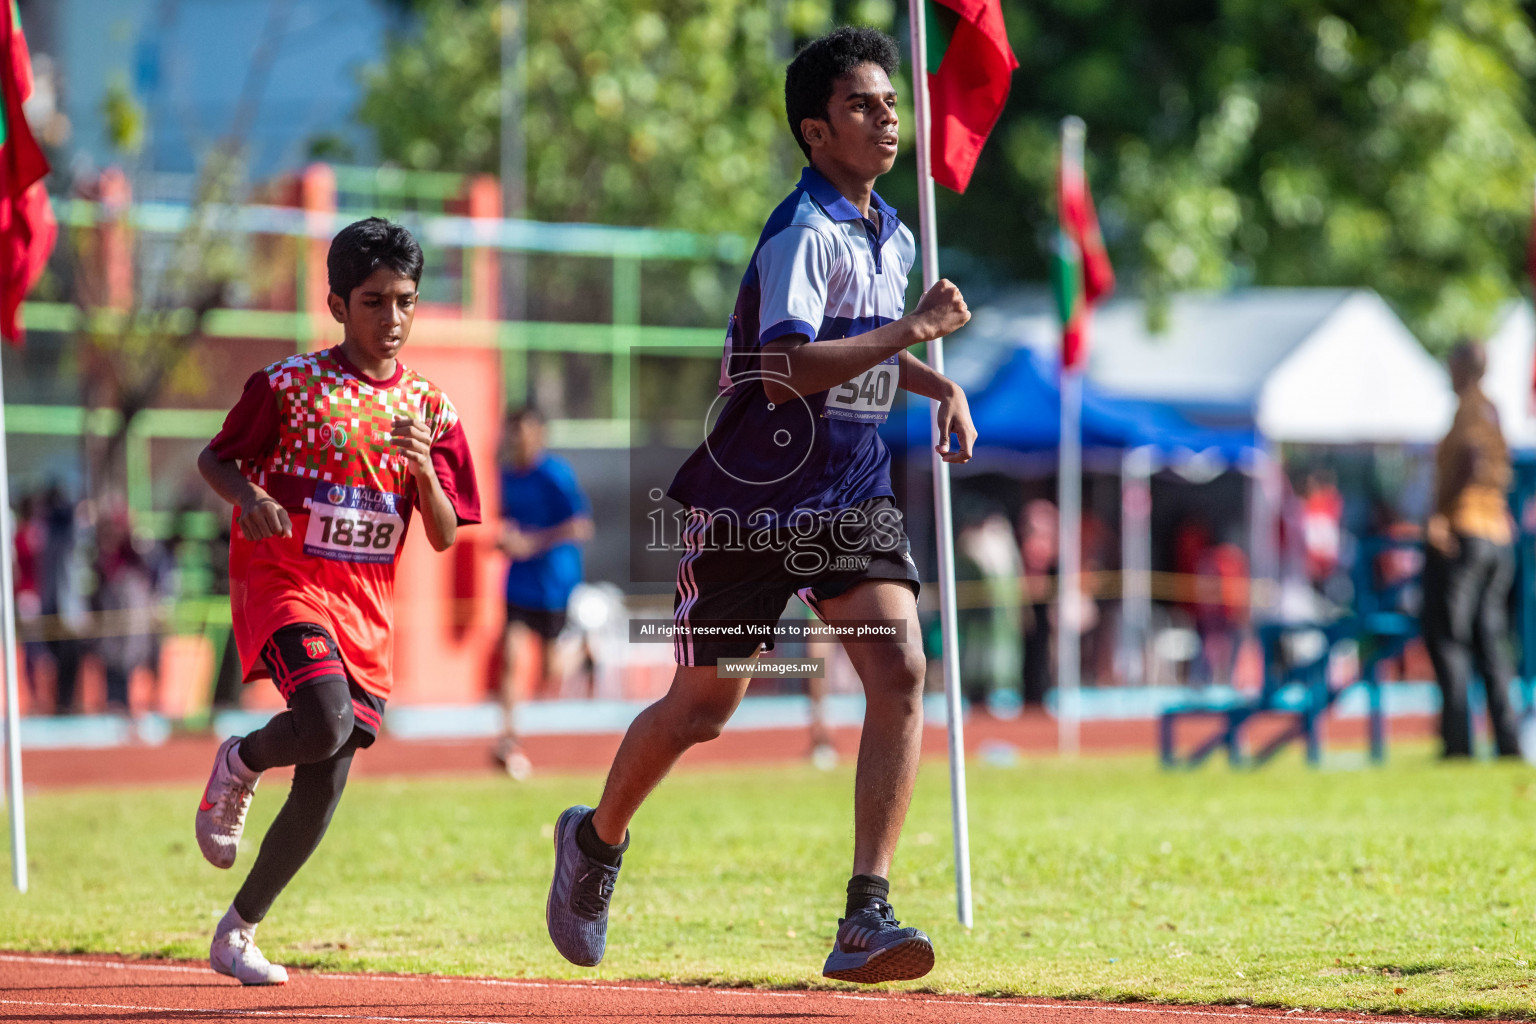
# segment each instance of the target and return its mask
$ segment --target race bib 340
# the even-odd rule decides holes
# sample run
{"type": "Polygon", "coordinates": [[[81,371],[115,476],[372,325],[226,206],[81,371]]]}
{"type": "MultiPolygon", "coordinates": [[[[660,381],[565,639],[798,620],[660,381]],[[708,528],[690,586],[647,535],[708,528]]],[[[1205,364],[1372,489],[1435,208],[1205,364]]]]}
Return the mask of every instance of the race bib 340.
{"type": "Polygon", "coordinates": [[[899,366],[895,355],[856,377],[828,391],[823,414],[828,418],[878,424],[885,422],[892,407],[899,382],[899,366]]]}
{"type": "Polygon", "coordinates": [[[404,498],[398,494],[339,484],[320,483],[311,502],[309,524],[305,535],[304,550],[306,554],[337,561],[373,563],[390,563],[394,561],[405,530],[405,522],[402,514],[404,498]]]}

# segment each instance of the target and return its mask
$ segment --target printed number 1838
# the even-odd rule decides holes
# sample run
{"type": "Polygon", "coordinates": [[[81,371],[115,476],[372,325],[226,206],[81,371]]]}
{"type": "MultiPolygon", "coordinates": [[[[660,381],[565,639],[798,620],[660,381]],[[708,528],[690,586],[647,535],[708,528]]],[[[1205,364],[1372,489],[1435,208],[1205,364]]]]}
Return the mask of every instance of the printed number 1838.
{"type": "Polygon", "coordinates": [[[392,545],[396,524],[391,522],[380,522],[336,516],[319,516],[322,527],[320,540],[321,544],[388,550],[392,545]]]}

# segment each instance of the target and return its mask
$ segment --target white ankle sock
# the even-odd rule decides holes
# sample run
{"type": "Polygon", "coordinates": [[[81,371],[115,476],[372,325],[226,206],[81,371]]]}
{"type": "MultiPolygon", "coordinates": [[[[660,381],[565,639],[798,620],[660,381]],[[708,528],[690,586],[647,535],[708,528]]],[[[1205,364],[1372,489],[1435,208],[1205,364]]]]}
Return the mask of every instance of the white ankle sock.
{"type": "Polygon", "coordinates": [[[239,930],[245,933],[248,937],[253,937],[258,924],[245,921],[238,913],[233,904],[231,905],[221,920],[216,930],[217,934],[223,934],[229,931],[239,930]]]}

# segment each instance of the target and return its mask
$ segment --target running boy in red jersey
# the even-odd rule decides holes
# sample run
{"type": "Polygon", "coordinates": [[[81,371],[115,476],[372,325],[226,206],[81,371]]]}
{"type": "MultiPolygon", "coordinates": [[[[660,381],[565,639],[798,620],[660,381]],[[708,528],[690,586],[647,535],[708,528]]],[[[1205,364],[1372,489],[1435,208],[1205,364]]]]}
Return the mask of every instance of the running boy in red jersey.
{"type": "Polygon", "coordinates": [[[423,264],[422,250],[407,230],[376,217],[349,225],[335,237],[328,256],[329,310],[345,331],[336,348],[284,359],[252,375],[220,431],[198,458],[199,469],[212,488],[236,509],[229,570],[234,631],[246,680],[270,674],[289,707],[256,732],[222,743],[196,815],[196,834],[203,856],[218,868],[232,867],[252,796],[261,772],[276,766],[296,765],[291,792],[264,839],[252,870],[216,929],[209,956],[212,969],[249,985],[284,984],[287,971],[266,961],[254,943],[255,928],[322,838],[339,801],[355,751],[375,741],[392,683],[390,660],[395,562],[412,519],[417,514],[435,551],[452,545],[458,525],[480,522],[479,501],[468,446],[454,407],[439,389],[397,359],[410,334],[423,264]]]}

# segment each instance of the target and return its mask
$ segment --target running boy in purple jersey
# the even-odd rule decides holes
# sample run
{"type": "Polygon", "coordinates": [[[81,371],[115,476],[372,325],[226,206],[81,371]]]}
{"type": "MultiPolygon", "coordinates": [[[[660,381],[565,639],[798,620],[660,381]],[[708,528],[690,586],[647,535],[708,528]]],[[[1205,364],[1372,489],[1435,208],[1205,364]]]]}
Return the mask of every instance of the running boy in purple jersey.
{"type": "Polygon", "coordinates": [[[748,679],[717,677],[717,662],[760,654],[758,640],[694,628],[773,623],[796,594],[827,623],[894,623],[900,630],[894,638],[845,645],[865,689],[866,713],[857,764],[854,851],[845,911],[823,975],[861,983],[921,978],[935,962],[930,938],[894,919],[887,880],[915,781],[922,728],[921,693],[925,666],[916,611],[918,581],[890,484],[890,455],[877,433],[899,388],[938,401],[939,451],[948,462],[968,461],[976,434],[963,392],[906,351],[965,325],[970,315],[957,287],[941,280],[904,316],[906,282],[916,254],[913,236],[872,188],[897,154],[896,43],[876,30],[844,28],[806,46],[786,71],[786,103],[791,131],[810,162],[793,193],[770,215],[743,279],[722,360],[720,414],[705,443],[686,460],[667,493],[688,508],[674,602],[678,667],[669,693],[635,719],[615,757],[598,807],[572,806],[556,822],[556,867],[545,913],[552,941],[571,962],[595,966],[604,954],[609,905],[635,811],[688,748],[718,736],[745,693],[748,679]]]}

